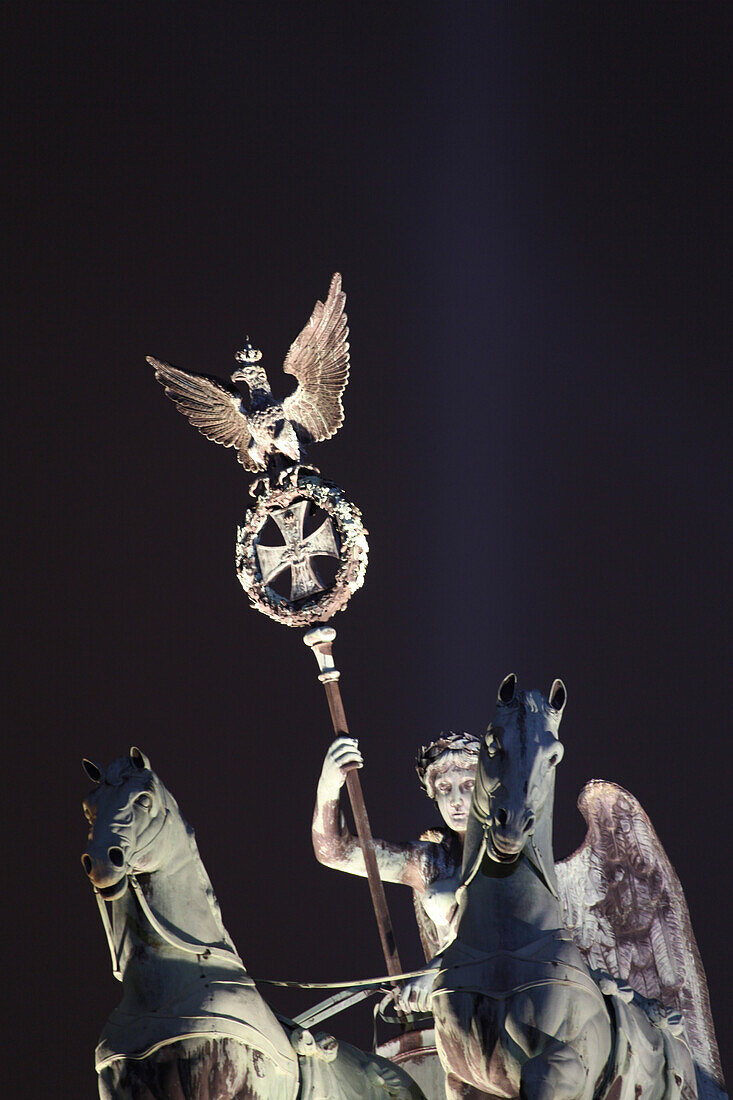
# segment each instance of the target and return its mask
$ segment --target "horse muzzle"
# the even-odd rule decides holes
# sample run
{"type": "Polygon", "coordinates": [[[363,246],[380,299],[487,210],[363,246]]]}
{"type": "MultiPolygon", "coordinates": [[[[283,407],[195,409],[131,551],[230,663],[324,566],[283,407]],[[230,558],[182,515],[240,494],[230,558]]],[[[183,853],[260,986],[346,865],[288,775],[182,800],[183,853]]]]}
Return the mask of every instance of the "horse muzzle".
{"type": "Polygon", "coordinates": [[[109,901],[115,900],[124,894],[128,884],[124,853],[119,846],[111,846],[107,853],[107,858],[94,858],[89,852],[85,852],[81,858],[82,865],[92,884],[101,896],[109,901]]]}
{"type": "Polygon", "coordinates": [[[487,853],[494,862],[505,864],[511,864],[516,862],[521,854],[524,847],[524,838],[520,840],[518,844],[510,842],[506,837],[502,837],[490,828],[486,832],[486,839],[487,853]]]}
{"type": "Polygon", "coordinates": [[[535,825],[535,815],[530,811],[526,811],[521,817],[518,827],[512,823],[512,818],[506,810],[499,809],[494,816],[494,820],[486,829],[487,850],[491,858],[499,863],[513,863],[519,858],[535,825]]]}

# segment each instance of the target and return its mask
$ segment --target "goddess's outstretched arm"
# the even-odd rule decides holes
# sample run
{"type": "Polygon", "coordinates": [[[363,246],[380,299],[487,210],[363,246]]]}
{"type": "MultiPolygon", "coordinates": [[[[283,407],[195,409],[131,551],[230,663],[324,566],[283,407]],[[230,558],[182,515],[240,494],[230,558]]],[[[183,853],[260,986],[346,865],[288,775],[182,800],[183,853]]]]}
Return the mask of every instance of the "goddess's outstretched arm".
{"type": "MultiPolygon", "coordinates": [[[[366,870],[359,840],[350,833],[340,809],[340,792],[349,771],[362,766],[363,760],[356,739],[349,737],[339,737],[332,744],[327,752],[318,786],[312,828],[312,838],[315,855],[319,862],[329,867],[366,877],[366,870]]],[[[385,881],[405,884],[422,893],[427,883],[426,864],[429,845],[425,842],[394,844],[374,838],[374,846],[381,878],[385,881]]]]}

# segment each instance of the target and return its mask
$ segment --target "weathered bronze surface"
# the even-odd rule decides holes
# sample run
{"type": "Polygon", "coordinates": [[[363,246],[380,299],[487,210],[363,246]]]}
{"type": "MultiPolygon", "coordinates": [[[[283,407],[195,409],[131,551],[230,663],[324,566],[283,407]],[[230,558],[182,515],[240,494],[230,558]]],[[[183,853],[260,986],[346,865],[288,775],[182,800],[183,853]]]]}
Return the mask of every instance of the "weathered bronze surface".
{"type": "Polygon", "coordinates": [[[85,770],[96,785],[83,804],[91,828],[82,861],[97,898],[109,944],[114,973],[122,983],[123,997],[104,1027],[95,1055],[101,1100],[358,1100],[426,1100],[421,1090],[407,1074],[389,1061],[277,1017],[259,994],[223,924],[220,909],[190,829],[173,798],[137,747],[104,768],[85,760],[85,770]]]}

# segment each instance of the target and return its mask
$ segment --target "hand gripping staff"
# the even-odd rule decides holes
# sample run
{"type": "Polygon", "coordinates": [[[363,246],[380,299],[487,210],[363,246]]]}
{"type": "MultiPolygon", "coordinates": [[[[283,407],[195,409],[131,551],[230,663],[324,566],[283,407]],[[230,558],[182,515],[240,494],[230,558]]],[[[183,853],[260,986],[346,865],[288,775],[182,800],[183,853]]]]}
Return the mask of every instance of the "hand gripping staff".
{"type": "MultiPolygon", "coordinates": [[[[357,769],[347,772],[346,783],[358,836],[363,853],[371,896],[377,922],[388,974],[396,975],[402,972],[383,884],[379,873],[370,825],[368,818],[359,776],[357,769]]],[[[333,663],[332,644],[337,634],[333,627],[314,628],[306,633],[303,642],[312,649],[319,666],[319,680],[323,683],[336,736],[349,735],[339,684],[340,673],[333,663]]]]}

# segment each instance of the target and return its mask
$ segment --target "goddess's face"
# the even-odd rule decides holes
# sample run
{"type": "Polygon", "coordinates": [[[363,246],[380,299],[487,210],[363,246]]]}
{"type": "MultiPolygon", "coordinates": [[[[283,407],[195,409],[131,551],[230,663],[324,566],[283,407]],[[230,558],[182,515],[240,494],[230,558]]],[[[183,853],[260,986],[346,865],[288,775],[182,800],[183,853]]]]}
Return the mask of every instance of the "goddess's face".
{"type": "Polygon", "coordinates": [[[449,828],[458,833],[465,833],[467,826],[472,794],[475,781],[475,767],[468,768],[451,763],[446,767],[440,768],[434,779],[435,800],[442,817],[449,828]]]}

